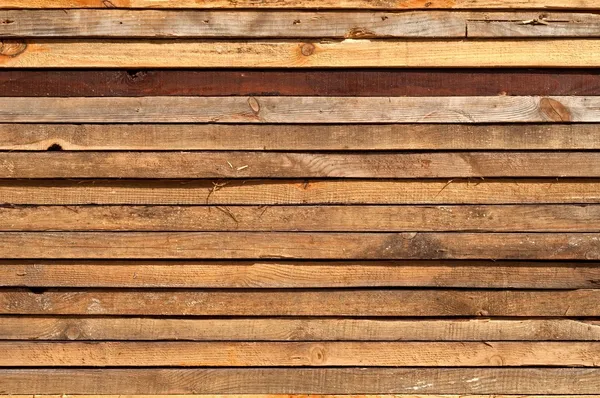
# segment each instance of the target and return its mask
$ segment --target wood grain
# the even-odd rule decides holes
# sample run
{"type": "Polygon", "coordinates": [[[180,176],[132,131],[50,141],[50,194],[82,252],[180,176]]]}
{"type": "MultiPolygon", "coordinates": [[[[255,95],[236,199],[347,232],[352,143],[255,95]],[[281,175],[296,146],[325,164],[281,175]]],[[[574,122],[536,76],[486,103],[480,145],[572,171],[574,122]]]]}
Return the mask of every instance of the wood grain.
{"type": "Polygon", "coordinates": [[[48,70],[6,69],[0,70],[0,96],[22,97],[103,96],[131,97],[142,96],[225,96],[229,95],[246,96],[252,95],[277,96],[445,96],[534,95],[542,96],[565,95],[600,95],[600,75],[589,69],[479,69],[321,69],[299,70],[295,69],[239,70],[168,70],[163,69],[155,70],[48,70]]]}
{"type": "MultiPolygon", "coordinates": [[[[490,398],[490,396],[478,395],[433,395],[429,394],[423,395],[417,395],[413,394],[407,395],[399,394],[389,395],[326,395],[304,394],[300,395],[290,394],[244,394],[244,398],[490,398]]],[[[521,396],[499,395],[495,394],[493,398],[590,398],[595,397],[591,395],[519,395],[521,396]]],[[[239,398],[231,394],[221,395],[210,394],[196,395],[190,394],[182,395],[171,394],[169,398],[239,398]]],[[[78,398],[155,398],[155,396],[149,395],[78,395],[78,398]]],[[[9,398],[67,398],[70,396],[65,394],[61,395],[35,394],[35,396],[29,395],[0,395],[2,397],[9,398]]]]}
{"type": "Polygon", "coordinates": [[[427,287],[494,288],[573,289],[600,287],[600,266],[596,263],[494,262],[421,261],[383,262],[370,261],[356,262],[233,262],[229,261],[215,262],[87,262],[83,261],[59,262],[3,261],[0,265],[0,286],[7,287],[83,287],[158,288],[286,288],[365,287],[427,287]]]}
{"type": "Polygon", "coordinates": [[[509,290],[395,289],[285,290],[203,290],[165,289],[156,290],[82,289],[59,289],[35,290],[11,288],[2,288],[0,292],[0,315],[100,315],[227,316],[295,316],[430,317],[484,316],[501,317],[598,317],[600,313],[600,289],[562,290],[509,290]]]}
{"type": "Polygon", "coordinates": [[[505,179],[397,180],[214,180],[146,180],[0,180],[0,201],[5,208],[17,205],[69,205],[92,204],[118,205],[234,205],[353,204],[542,204],[576,203],[581,204],[600,204],[600,183],[595,179],[557,179],[505,179]]]}
{"type": "Polygon", "coordinates": [[[28,206],[0,207],[0,231],[264,231],[337,232],[418,232],[445,231],[519,232],[600,232],[600,205],[522,205],[378,206],[257,206],[114,206],[28,206]]]}
{"type": "Polygon", "coordinates": [[[596,394],[600,387],[600,369],[554,368],[345,368],[303,369],[270,368],[222,369],[196,368],[192,369],[0,369],[0,389],[18,394],[334,394],[391,394],[395,393],[444,394],[518,394],[520,398],[525,394],[596,394]]]}
{"type": "Polygon", "coordinates": [[[0,98],[0,122],[39,123],[185,123],[340,123],[344,124],[367,123],[453,123],[600,122],[600,96],[517,97],[512,96],[463,97],[276,97],[252,96],[248,97],[153,97],[131,98],[82,97],[62,98],[42,97],[30,98],[26,97],[0,98]]]}
{"type": "Polygon", "coordinates": [[[251,259],[444,259],[545,260],[600,260],[600,233],[420,233],[316,233],[282,232],[64,232],[1,232],[0,237],[0,257],[16,259],[143,259],[251,259]]]}
{"type": "Polygon", "coordinates": [[[0,340],[63,340],[67,341],[130,340],[142,341],[148,340],[229,341],[429,341],[501,341],[505,340],[522,341],[600,341],[600,322],[563,319],[459,319],[449,320],[437,319],[403,320],[399,319],[311,318],[240,318],[218,319],[107,317],[94,317],[2,316],[0,324],[0,340]]]}
{"type": "Polygon", "coordinates": [[[0,153],[0,178],[119,178],[148,179],[239,178],[459,178],[482,177],[600,177],[600,152],[483,152],[433,153],[355,154],[292,152],[102,152],[62,152],[50,151],[41,153],[23,152],[0,153]]]}
{"type": "Polygon", "coordinates": [[[126,40],[97,40],[39,39],[13,40],[5,39],[0,48],[0,68],[224,68],[309,68],[322,67],[331,68],[390,67],[553,67],[590,68],[600,66],[600,40],[557,39],[481,40],[472,41],[444,40],[426,41],[413,39],[391,40],[348,39],[341,41],[328,40],[317,42],[283,41],[206,41],[195,39],[130,41],[126,40]]]}
{"type": "Polygon", "coordinates": [[[466,22],[466,37],[565,37],[597,37],[599,33],[600,21],[597,15],[580,13],[576,14],[562,13],[558,14],[542,12],[535,14],[497,13],[487,14],[483,17],[471,14],[466,22]]]}
{"type": "Polygon", "coordinates": [[[116,366],[137,367],[162,366],[195,367],[199,366],[222,367],[274,367],[395,366],[446,366],[450,367],[467,366],[487,367],[558,366],[599,367],[600,342],[376,342],[171,342],[96,342],[92,344],[83,342],[0,342],[0,349],[4,354],[0,359],[0,366],[7,367],[95,367],[116,366]]]}
{"type": "Polygon", "coordinates": [[[521,150],[600,150],[600,131],[596,124],[546,124],[510,125],[437,124],[339,125],[256,125],[180,124],[104,125],[0,124],[0,150],[36,151],[49,149],[78,150],[145,150],[158,151],[181,150],[293,150],[297,151],[348,150],[521,150]]]}

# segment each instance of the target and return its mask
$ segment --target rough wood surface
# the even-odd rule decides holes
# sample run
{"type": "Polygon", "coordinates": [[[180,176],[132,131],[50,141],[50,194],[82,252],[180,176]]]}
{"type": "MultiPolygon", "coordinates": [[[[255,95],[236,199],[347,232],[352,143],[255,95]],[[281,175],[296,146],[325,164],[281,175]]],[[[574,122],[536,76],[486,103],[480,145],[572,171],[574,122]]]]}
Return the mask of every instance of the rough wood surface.
{"type": "Polygon", "coordinates": [[[307,369],[264,368],[226,369],[195,368],[191,369],[0,369],[0,389],[17,394],[313,394],[407,394],[495,394],[518,394],[520,398],[525,394],[596,394],[600,387],[600,369],[554,368],[342,368],[307,369]]]}
{"type": "Polygon", "coordinates": [[[91,340],[178,340],[201,341],[365,341],[520,341],[600,341],[600,322],[563,319],[458,319],[453,320],[431,319],[414,320],[331,318],[247,318],[213,319],[104,317],[56,317],[2,316],[0,324],[0,340],[91,340]]]}
{"type": "Polygon", "coordinates": [[[563,203],[600,204],[600,184],[597,179],[461,179],[439,180],[278,180],[127,180],[0,180],[0,201],[5,208],[17,205],[69,205],[92,204],[117,205],[227,205],[358,204],[539,204],[543,203],[554,204],[563,203]]]}
{"type": "Polygon", "coordinates": [[[96,367],[115,366],[138,367],[161,366],[195,367],[199,366],[220,367],[274,367],[393,366],[493,367],[552,366],[600,367],[600,342],[370,342],[122,342],[96,342],[92,344],[81,342],[0,342],[0,349],[4,354],[0,358],[0,367],[96,367]]]}
{"type": "MultiPolygon", "coordinates": [[[[243,394],[245,398],[596,398],[592,395],[521,395],[517,396],[513,395],[500,395],[494,394],[493,396],[487,395],[434,395],[430,394],[422,395],[411,394],[377,395],[340,395],[304,394],[300,395],[292,394],[243,394]]],[[[240,395],[230,394],[221,395],[209,394],[201,394],[203,395],[191,394],[179,395],[170,393],[169,398],[240,398],[240,395]]],[[[73,398],[158,398],[155,395],[79,395],[73,398]]],[[[56,395],[38,394],[32,395],[0,395],[2,398],[70,398],[69,394],[56,395]]]]}
{"type": "Polygon", "coordinates": [[[317,233],[283,232],[65,232],[1,232],[0,237],[0,257],[18,259],[156,259],[247,259],[251,258],[268,259],[445,259],[540,260],[600,260],[600,234],[596,233],[405,233],[317,233]]]}
{"type": "Polygon", "coordinates": [[[600,266],[596,263],[494,262],[465,262],[407,261],[385,262],[380,261],[344,262],[235,262],[228,261],[214,262],[81,262],[51,262],[11,261],[0,263],[0,286],[7,287],[83,287],[158,288],[279,288],[368,287],[434,287],[571,289],[600,287],[600,266]]]}
{"type": "Polygon", "coordinates": [[[270,231],[339,232],[383,232],[472,231],[495,232],[600,232],[600,205],[518,205],[372,206],[235,206],[228,207],[214,206],[17,206],[0,207],[0,231],[270,231]]]}
{"type": "Polygon", "coordinates": [[[64,98],[40,97],[32,98],[26,97],[0,98],[0,122],[45,123],[125,123],[297,123],[301,124],[312,123],[457,123],[600,122],[600,96],[517,97],[512,96],[461,97],[279,97],[251,96],[247,97],[148,97],[136,98],[76,97],[64,98]]]}
{"type": "Polygon", "coordinates": [[[600,17],[596,14],[587,14],[579,13],[575,14],[538,12],[537,14],[505,13],[492,13],[484,14],[483,18],[478,15],[471,14],[465,24],[467,37],[548,37],[597,37],[600,33],[600,17]]]}
{"type": "MultiPolygon", "coordinates": [[[[136,124],[130,125],[0,124],[0,150],[36,151],[49,149],[78,150],[148,150],[157,151],[180,150],[296,150],[337,150],[556,150],[600,150],[600,130],[596,124],[546,124],[510,125],[438,124],[384,125],[232,125],[202,124],[182,125],[136,124]]],[[[0,85],[0,90],[11,85],[0,85]]]]}
{"type": "Polygon", "coordinates": [[[125,178],[142,179],[245,178],[459,178],[482,177],[600,177],[600,152],[494,152],[420,153],[416,154],[400,153],[384,154],[378,153],[358,154],[292,152],[73,152],[14,152],[0,153],[0,178],[125,178]]]}
{"type": "Polygon", "coordinates": [[[429,96],[550,95],[600,95],[600,75],[589,69],[438,69],[434,70],[404,69],[382,69],[240,70],[55,70],[0,69],[0,95],[16,97],[57,96],[161,96],[179,95],[186,96],[254,95],[307,96],[429,96]]]}
{"type": "Polygon", "coordinates": [[[400,317],[494,316],[507,317],[598,317],[600,313],[600,289],[560,290],[515,290],[389,289],[291,290],[197,290],[171,289],[149,290],[89,289],[64,289],[34,290],[3,287],[0,291],[0,315],[153,315],[176,316],[192,315],[201,316],[329,316],[400,317]]]}
{"type": "Polygon", "coordinates": [[[569,67],[591,68],[600,66],[600,40],[554,39],[541,40],[529,39],[507,40],[503,39],[477,40],[440,40],[426,41],[414,39],[387,40],[347,39],[341,41],[325,40],[317,42],[285,41],[204,41],[200,39],[157,40],[132,41],[128,40],[4,39],[0,48],[0,68],[225,68],[275,68],[288,67],[299,68],[332,67],[338,68],[387,67],[569,67]]]}

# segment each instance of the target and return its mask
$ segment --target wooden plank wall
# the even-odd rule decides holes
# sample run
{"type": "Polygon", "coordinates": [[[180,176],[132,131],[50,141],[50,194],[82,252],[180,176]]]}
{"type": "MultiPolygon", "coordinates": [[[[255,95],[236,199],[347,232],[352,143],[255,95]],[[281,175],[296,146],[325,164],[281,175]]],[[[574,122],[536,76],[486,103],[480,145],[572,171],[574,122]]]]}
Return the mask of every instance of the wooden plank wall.
{"type": "Polygon", "coordinates": [[[177,398],[247,394],[247,398],[344,396],[457,398],[600,396],[600,73],[600,2],[592,0],[0,0],[0,395],[18,397],[125,397],[167,395],[177,398]]]}

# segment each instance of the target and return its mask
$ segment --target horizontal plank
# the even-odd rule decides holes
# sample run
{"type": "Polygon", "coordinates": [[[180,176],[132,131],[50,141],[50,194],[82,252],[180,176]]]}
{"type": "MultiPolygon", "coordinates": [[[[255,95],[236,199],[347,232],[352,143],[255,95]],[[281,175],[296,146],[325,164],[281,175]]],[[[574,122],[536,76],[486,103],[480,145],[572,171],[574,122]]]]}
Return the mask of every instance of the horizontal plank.
{"type": "Polygon", "coordinates": [[[589,68],[600,66],[600,39],[554,39],[541,40],[529,39],[496,39],[471,41],[444,39],[429,41],[413,39],[386,40],[348,39],[340,41],[326,40],[317,42],[285,41],[206,41],[200,39],[186,39],[172,40],[158,39],[139,41],[118,40],[20,39],[4,39],[0,48],[0,68],[199,68],[255,68],[374,67],[571,67],[589,68]]]}
{"type": "Polygon", "coordinates": [[[2,261],[0,265],[0,286],[7,287],[109,287],[132,288],[305,288],[332,287],[425,287],[566,289],[600,288],[600,267],[598,263],[491,262],[460,262],[420,261],[388,262],[251,262],[113,262],[54,262],[2,261]]]}
{"type": "Polygon", "coordinates": [[[505,12],[413,11],[396,12],[274,11],[189,11],[98,9],[75,9],[68,12],[60,10],[12,10],[0,11],[0,20],[6,21],[0,25],[0,36],[10,37],[165,38],[179,37],[188,38],[388,38],[417,37],[448,38],[483,37],[599,37],[600,17],[592,13],[505,12]],[[261,25],[261,30],[253,29],[257,24],[261,25]]]}
{"type": "Polygon", "coordinates": [[[600,181],[593,179],[558,179],[517,179],[513,180],[475,179],[428,180],[424,181],[408,180],[252,180],[218,180],[214,181],[194,180],[0,180],[0,202],[6,207],[23,204],[75,205],[84,204],[127,205],[236,205],[349,204],[464,204],[565,203],[600,204],[600,181]]]}
{"type": "Polygon", "coordinates": [[[600,369],[553,368],[350,368],[292,369],[288,368],[164,369],[0,369],[0,388],[15,394],[334,394],[391,394],[395,393],[442,394],[518,394],[520,398],[525,394],[596,394],[600,387],[600,369]]]}
{"type": "Polygon", "coordinates": [[[386,320],[339,318],[249,318],[212,319],[105,317],[59,317],[1,316],[0,321],[0,340],[76,340],[85,341],[108,340],[178,340],[201,341],[379,341],[498,341],[506,340],[521,341],[600,341],[600,321],[588,321],[564,319],[466,319],[446,320],[436,319],[406,320],[390,319],[386,320]]]}
{"type": "Polygon", "coordinates": [[[433,96],[550,95],[600,95],[600,76],[590,69],[438,69],[434,70],[396,69],[375,69],[249,70],[112,70],[43,70],[5,69],[0,71],[0,96],[23,97],[59,97],[66,96],[97,97],[110,96],[124,97],[149,96],[223,96],[232,95],[243,96],[256,95],[273,96],[433,96]]]}
{"type": "Polygon", "coordinates": [[[401,233],[333,233],[263,232],[1,232],[0,237],[0,257],[16,259],[202,259],[282,259],[422,259],[567,260],[600,260],[600,233],[594,233],[401,233]]]}
{"type": "Polygon", "coordinates": [[[200,1],[196,0],[60,0],[4,0],[0,8],[34,8],[160,8],[224,9],[235,8],[299,8],[342,9],[351,8],[363,9],[437,9],[520,8],[565,9],[598,9],[598,4],[593,0],[529,0],[525,2],[521,0],[455,0],[451,1],[443,0],[426,1],[422,0],[411,1],[383,0],[374,1],[364,0],[304,0],[300,1],[284,0],[269,0],[258,2],[254,0],[238,0],[234,2],[227,0],[200,1]]]}
{"type": "MultiPolygon", "coordinates": [[[[324,395],[304,394],[300,395],[288,394],[243,394],[243,396],[232,394],[219,395],[209,394],[196,395],[198,394],[188,394],[182,395],[170,394],[169,398],[595,398],[595,396],[589,395],[518,395],[502,395],[494,394],[493,396],[489,395],[434,395],[430,394],[422,395],[417,395],[413,394],[407,395],[402,394],[386,395],[324,395]]],[[[158,398],[158,395],[78,395],[77,398],[158,398]]],[[[65,394],[59,395],[37,394],[33,395],[0,395],[0,397],[7,398],[69,398],[69,395],[65,394]]]]}
{"type": "Polygon", "coordinates": [[[15,206],[0,207],[0,231],[239,231],[374,232],[480,231],[485,232],[600,232],[600,205],[512,205],[380,206],[236,206],[232,207],[212,206],[15,206]]]}
{"type": "Polygon", "coordinates": [[[92,343],[76,342],[0,342],[0,349],[4,354],[0,359],[0,367],[101,367],[112,366],[135,367],[162,366],[195,367],[199,366],[220,367],[276,367],[391,366],[442,366],[446,367],[473,366],[481,367],[558,366],[599,367],[600,342],[375,342],[98,342],[92,343]]]}
{"type": "Polygon", "coordinates": [[[158,151],[181,150],[287,150],[302,151],[345,150],[520,150],[600,150],[600,130],[596,124],[538,124],[516,125],[432,124],[346,125],[222,125],[215,124],[171,125],[154,124],[110,125],[0,124],[0,150],[38,151],[43,150],[147,150],[158,151]]]}
{"type": "Polygon", "coordinates": [[[0,314],[13,315],[128,315],[203,316],[325,316],[410,317],[484,316],[517,317],[600,317],[600,289],[565,290],[505,290],[399,289],[387,290],[383,289],[309,290],[243,290],[239,291],[197,290],[145,290],[59,289],[35,290],[11,288],[2,288],[0,292],[0,314]]]}
{"type": "Polygon", "coordinates": [[[0,153],[0,178],[125,178],[142,179],[245,178],[449,178],[492,177],[600,177],[600,152],[515,152],[399,153],[342,154],[337,153],[286,152],[107,152],[14,152],[0,153]]]}
{"type": "Polygon", "coordinates": [[[339,123],[347,124],[366,123],[481,123],[600,122],[600,96],[590,96],[526,97],[522,96],[454,97],[262,97],[150,97],[141,98],[127,97],[112,98],[102,97],[14,97],[0,98],[0,122],[45,123],[197,123],[339,123]]]}

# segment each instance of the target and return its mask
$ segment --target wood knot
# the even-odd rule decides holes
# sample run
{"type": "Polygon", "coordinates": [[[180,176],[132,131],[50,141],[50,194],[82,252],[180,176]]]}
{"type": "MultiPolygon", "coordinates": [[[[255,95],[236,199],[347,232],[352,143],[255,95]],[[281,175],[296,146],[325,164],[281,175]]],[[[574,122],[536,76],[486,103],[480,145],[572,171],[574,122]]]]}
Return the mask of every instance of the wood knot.
{"type": "Polygon", "coordinates": [[[65,337],[69,340],[77,340],[81,335],[81,331],[78,327],[74,326],[69,326],[65,331],[65,337]]]}
{"type": "Polygon", "coordinates": [[[325,361],[325,349],[321,346],[315,346],[310,349],[310,352],[311,364],[316,365],[320,365],[324,363],[325,361]]]}
{"type": "Polygon", "coordinates": [[[308,43],[304,43],[301,47],[301,51],[302,55],[307,56],[309,56],[313,54],[315,50],[315,46],[312,44],[308,43]]]}
{"type": "Polygon", "coordinates": [[[252,111],[256,114],[258,114],[260,111],[260,105],[258,101],[255,97],[251,97],[248,99],[248,103],[252,111]]]}
{"type": "Polygon", "coordinates": [[[345,34],[345,38],[369,38],[374,37],[376,36],[375,32],[372,31],[362,27],[356,27],[351,29],[345,34]]]}
{"type": "Polygon", "coordinates": [[[20,40],[2,40],[0,43],[0,55],[10,57],[16,57],[24,52],[27,48],[27,42],[20,40]]]}
{"type": "Polygon", "coordinates": [[[560,122],[567,122],[572,121],[572,116],[568,108],[558,101],[554,99],[545,97],[540,100],[540,109],[544,117],[551,121],[560,122]]]}

